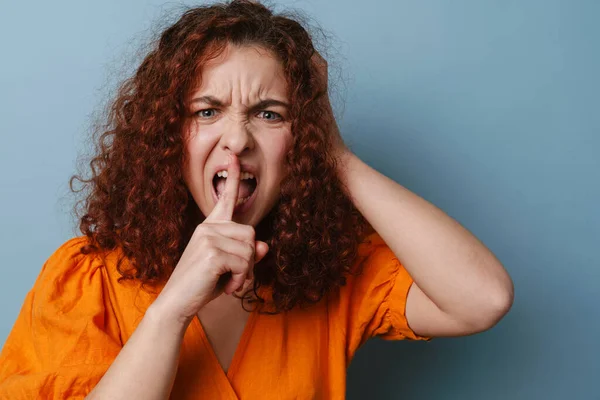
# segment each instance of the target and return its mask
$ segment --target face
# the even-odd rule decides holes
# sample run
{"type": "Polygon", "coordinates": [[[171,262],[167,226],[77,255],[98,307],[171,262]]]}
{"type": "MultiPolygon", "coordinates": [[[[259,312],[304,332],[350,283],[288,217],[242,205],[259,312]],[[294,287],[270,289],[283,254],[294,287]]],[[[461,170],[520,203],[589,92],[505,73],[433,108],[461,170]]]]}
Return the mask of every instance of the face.
{"type": "MultiPolygon", "coordinates": [[[[209,61],[203,68],[200,86],[192,90],[190,106],[193,116],[186,133],[188,137],[187,152],[189,162],[184,171],[185,182],[202,214],[208,216],[216,204],[215,184],[224,179],[215,179],[217,172],[227,169],[228,154],[235,153],[239,159],[243,179],[245,171],[249,171],[255,177],[256,187],[249,200],[232,216],[235,222],[256,226],[275,204],[279,197],[280,183],[285,176],[284,157],[292,142],[291,125],[289,118],[289,102],[287,96],[287,85],[280,62],[267,50],[254,46],[241,47],[229,45],[220,56],[209,61]]],[[[254,187],[254,180],[241,181],[239,197],[243,197],[254,187]]]]}

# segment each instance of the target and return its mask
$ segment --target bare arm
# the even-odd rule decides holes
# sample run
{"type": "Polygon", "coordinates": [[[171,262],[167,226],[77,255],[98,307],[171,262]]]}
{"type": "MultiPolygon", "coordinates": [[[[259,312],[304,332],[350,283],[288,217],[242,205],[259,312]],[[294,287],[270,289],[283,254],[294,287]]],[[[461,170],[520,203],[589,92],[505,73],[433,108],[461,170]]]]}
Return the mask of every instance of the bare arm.
{"type": "Polygon", "coordinates": [[[150,306],[146,312],[141,322],[100,381],[86,399],[91,400],[143,399],[152,400],[161,400],[168,399],[174,382],[181,345],[185,331],[189,323],[178,322],[169,317],[156,306],[150,306]]]}
{"type": "Polygon", "coordinates": [[[206,304],[223,293],[230,294],[242,286],[247,277],[253,277],[253,268],[266,254],[269,248],[267,243],[255,240],[254,227],[231,221],[238,196],[241,172],[238,157],[232,154],[228,170],[228,176],[224,193],[207,218],[197,227],[171,276],[159,295],[148,309],[144,317],[131,337],[100,381],[89,395],[88,400],[102,400],[133,399],[156,400],[168,399],[174,382],[181,345],[187,327],[199,310],[206,304]],[[219,278],[230,272],[232,277],[223,285],[219,285],[219,278]]]}
{"type": "Polygon", "coordinates": [[[510,309],[513,301],[513,282],[504,267],[490,250],[472,234],[440,209],[369,166],[348,150],[341,155],[341,175],[356,206],[395,254],[414,280],[406,301],[406,317],[410,326],[417,335],[433,337],[468,335],[486,330],[495,325],[510,309]]]}

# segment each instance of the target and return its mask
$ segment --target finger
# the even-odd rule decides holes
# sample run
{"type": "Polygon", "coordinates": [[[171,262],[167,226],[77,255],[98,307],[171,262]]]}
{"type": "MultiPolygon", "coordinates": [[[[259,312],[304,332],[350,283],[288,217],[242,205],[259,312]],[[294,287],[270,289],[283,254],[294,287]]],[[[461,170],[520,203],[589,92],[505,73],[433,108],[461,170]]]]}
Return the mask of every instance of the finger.
{"type": "Polygon", "coordinates": [[[225,285],[224,292],[229,295],[239,290],[239,288],[243,287],[246,277],[247,273],[238,273],[236,274],[232,273],[232,276],[229,282],[225,285]]]}
{"type": "Polygon", "coordinates": [[[198,229],[206,228],[203,233],[205,235],[222,237],[222,236],[234,239],[254,245],[256,242],[254,229],[250,229],[250,225],[242,224],[231,221],[230,222],[210,223],[206,223],[204,222],[198,226],[198,229]]]}
{"type": "MultiPolygon", "coordinates": [[[[250,268],[248,266],[247,260],[242,260],[244,261],[240,263],[233,260],[230,266],[230,278],[223,288],[225,293],[229,295],[243,287],[244,284],[250,272],[250,268]]],[[[238,256],[230,254],[229,257],[236,257],[238,261],[240,259],[238,256]]]]}
{"type": "Polygon", "coordinates": [[[248,273],[248,261],[245,259],[237,255],[224,252],[220,257],[223,263],[222,270],[215,286],[215,290],[218,294],[222,290],[228,295],[237,289],[244,281],[248,273]]]}
{"type": "Polygon", "coordinates": [[[225,188],[221,197],[218,201],[214,208],[207,218],[207,220],[214,221],[231,221],[233,216],[238,197],[240,182],[240,175],[241,177],[239,161],[235,154],[231,154],[227,170],[228,176],[225,184],[225,188]]]}
{"type": "Polygon", "coordinates": [[[246,280],[254,280],[254,270],[257,263],[258,263],[265,257],[269,250],[269,247],[267,243],[262,241],[255,241],[254,263],[250,266],[246,280]]]}
{"type": "MultiPolygon", "coordinates": [[[[269,247],[267,243],[260,241],[256,241],[256,247],[254,259],[255,259],[254,263],[250,265],[245,278],[244,282],[236,288],[234,283],[232,281],[231,286],[233,287],[233,291],[238,294],[249,287],[248,285],[254,280],[254,270],[257,263],[267,254],[269,247]]],[[[229,290],[229,287],[226,289],[229,290]]]]}
{"type": "Polygon", "coordinates": [[[255,256],[255,245],[244,241],[242,241],[225,236],[218,236],[213,239],[213,246],[226,253],[229,254],[235,255],[245,260],[247,265],[254,264],[255,256]]]}
{"type": "Polygon", "coordinates": [[[256,241],[255,248],[255,263],[259,262],[265,257],[269,250],[269,246],[266,242],[260,241],[256,241]]]}

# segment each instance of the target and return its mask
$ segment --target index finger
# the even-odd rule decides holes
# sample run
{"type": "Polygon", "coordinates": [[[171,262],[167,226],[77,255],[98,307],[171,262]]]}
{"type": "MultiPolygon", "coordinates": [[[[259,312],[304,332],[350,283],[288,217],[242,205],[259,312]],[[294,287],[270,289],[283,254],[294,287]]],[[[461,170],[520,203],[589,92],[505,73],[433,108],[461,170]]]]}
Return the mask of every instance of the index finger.
{"type": "Polygon", "coordinates": [[[227,170],[227,178],[225,184],[225,188],[221,197],[218,201],[214,208],[207,218],[209,220],[217,220],[232,221],[233,215],[238,198],[240,182],[240,174],[241,176],[239,160],[235,154],[231,154],[229,157],[229,162],[227,170]]]}

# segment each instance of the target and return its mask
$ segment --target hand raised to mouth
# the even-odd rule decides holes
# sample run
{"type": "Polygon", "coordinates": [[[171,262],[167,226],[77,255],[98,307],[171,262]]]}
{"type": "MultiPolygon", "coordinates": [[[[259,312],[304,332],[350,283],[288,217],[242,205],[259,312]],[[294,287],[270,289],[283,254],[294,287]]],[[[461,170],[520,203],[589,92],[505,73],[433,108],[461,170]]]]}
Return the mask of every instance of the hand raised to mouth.
{"type": "Polygon", "coordinates": [[[228,175],[223,193],[214,208],[204,221],[197,226],[173,273],[155,301],[158,307],[165,307],[169,310],[167,314],[174,316],[177,320],[189,323],[202,307],[223,293],[230,294],[242,287],[246,279],[252,279],[254,265],[264,258],[269,249],[267,243],[255,239],[255,231],[253,226],[236,223],[232,220],[237,203],[241,177],[240,166],[237,156],[232,153],[228,167],[228,175]]]}

